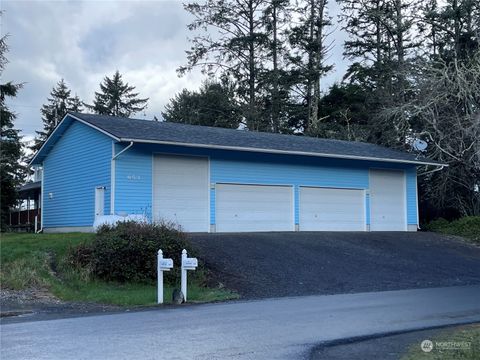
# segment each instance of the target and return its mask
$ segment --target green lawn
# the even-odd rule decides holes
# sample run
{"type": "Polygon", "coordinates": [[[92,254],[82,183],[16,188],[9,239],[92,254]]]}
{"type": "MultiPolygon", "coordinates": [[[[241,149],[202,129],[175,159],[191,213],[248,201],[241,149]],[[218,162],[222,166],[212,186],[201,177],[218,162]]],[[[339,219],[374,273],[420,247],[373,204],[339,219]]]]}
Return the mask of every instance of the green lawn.
{"type": "Polygon", "coordinates": [[[424,352],[420,347],[419,343],[412,345],[407,354],[402,357],[401,360],[476,360],[480,359],[480,324],[470,325],[452,330],[447,330],[437,337],[430,339],[433,343],[433,350],[430,352],[424,352]],[[457,350],[453,348],[457,346],[457,350]]]}
{"type": "MultiPolygon", "coordinates": [[[[65,254],[70,247],[92,240],[94,235],[82,233],[56,234],[20,234],[9,233],[1,234],[0,245],[0,282],[2,288],[21,289],[33,287],[47,287],[55,296],[68,301],[88,301],[125,306],[142,305],[152,305],[156,303],[156,285],[148,283],[127,283],[123,284],[101,281],[93,278],[90,274],[69,267],[64,261],[65,254]]],[[[200,281],[193,278],[188,287],[188,301],[203,302],[217,301],[238,298],[238,295],[228,290],[219,288],[209,288],[202,286],[200,281]]],[[[173,288],[165,286],[165,303],[170,302],[173,288]]]]}

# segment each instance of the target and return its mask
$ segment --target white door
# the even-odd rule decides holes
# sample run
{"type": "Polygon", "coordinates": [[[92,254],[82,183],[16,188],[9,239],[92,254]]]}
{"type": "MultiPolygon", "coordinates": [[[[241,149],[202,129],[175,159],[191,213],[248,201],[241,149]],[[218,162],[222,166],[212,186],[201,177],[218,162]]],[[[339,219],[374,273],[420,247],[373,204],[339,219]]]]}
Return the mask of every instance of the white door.
{"type": "Polygon", "coordinates": [[[370,186],[370,210],[371,216],[370,227],[371,231],[407,231],[406,218],[406,188],[405,175],[404,171],[386,170],[375,170],[371,169],[369,178],[370,186]]]}
{"type": "Polygon", "coordinates": [[[203,157],[194,157],[163,155],[154,156],[153,177],[153,216],[155,221],[166,221],[173,222],[181,226],[184,231],[193,232],[209,232],[209,184],[208,159],[203,157]]]}
{"type": "Polygon", "coordinates": [[[294,231],[293,201],[293,188],[289,186],[274,186],[252,185],[228,184],[216,184],[216,232],[277,231],[294,231]]]}
{"type": "Polygon", "coordinates": [[[96,187],[95,190],[95,219],[99,216],[103,216],[104,215],[105,191],[105,187],[96,187]]]}
{"type": "Polygon", "coordinates": [[[299,227],[300,231],[366,231],[365,203],[365,191],[358,189],[342,189],[330,188],[300,187],[299,208],[299,227]]]}

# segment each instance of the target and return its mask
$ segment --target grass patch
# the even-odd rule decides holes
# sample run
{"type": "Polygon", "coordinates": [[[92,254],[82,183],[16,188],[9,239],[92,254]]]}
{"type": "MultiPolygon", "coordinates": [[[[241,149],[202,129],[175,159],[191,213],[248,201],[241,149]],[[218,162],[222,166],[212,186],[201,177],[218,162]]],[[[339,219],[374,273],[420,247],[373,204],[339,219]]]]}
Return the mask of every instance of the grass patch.
{"type": "Polygon", "coordinates": [[[450,222],[444,219],[438,219],[431,222],[424,227],[428,230],[431,231],[439,232],[444,234],[460,236],[466,239],[475,244],[480,245],[480,216],[472,216],[468,217],[464,217],[450,222]]]}
{"type": "MultiPolygon", "coordinates": [[[[65,261],[65,256],[69,248],[93,240],[94,235],[83,233],[55,234],[20,234],[9,233],[0,235],[0,287],[18,290],[29,288],[35,288],[46,287],[56,296],[63,300],[70,301],[86,301],[125,306],[139,306],[156,304],[156,283],[120,283],[101,281],[92,277],[87,270],[79,271],[68,266],[65,261]]],[[[238,298],[237,294],[222,288],[208,288],[204,286],[201,277],[190,273],[188,292],[188,301],[203,302],[217,301],[238,298]]],[[[165,286],[165,303],[170,303],[174,287],[165,286]]]]}
{"type": "Polygon", "coordinates": [[[400,360],[476,360],[480,359],[480,325],[476,324],[462,327],[458,329],[446,331],[434,339],[430,339],[433,343],[433,350],[430,352],[425,352],[420,348],[420,344],[416,343],[409,350],[400,360]],[[455,346],[460,348],[452,349],[455,346]]]}

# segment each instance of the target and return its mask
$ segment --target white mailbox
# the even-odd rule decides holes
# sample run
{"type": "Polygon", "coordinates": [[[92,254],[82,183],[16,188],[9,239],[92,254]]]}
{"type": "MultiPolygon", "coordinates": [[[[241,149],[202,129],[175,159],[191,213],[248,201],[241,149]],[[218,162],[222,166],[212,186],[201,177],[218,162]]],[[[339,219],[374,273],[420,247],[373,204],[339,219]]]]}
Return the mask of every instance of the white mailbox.
{"type": "Polygon", "coordinates": [[[195,258],[185,258],[182,263],[183,268],[187,269],[188,270],[195,270],[198,265],[198,260],[195,258]]]}
{"type": "Polygon", "coordinates": [[[163,304],[164,299],[163,292],[163,272],[166,271],[171,271],[169,270],[173,268],[173,260],[169,258],[163,258],[163,254],[162,249],[158,250],[157,259],[157,277],[158,281],[157,288],[157,303],[159,304],[163,304]]]}
{"type": "Polygon", "coordinates": [[[181,290],[183,294],[185,303],[187,300],[187,271],[190,270],[195,270],[198,266],[198,262],[197,258],[188,258],[187,251],[183,248],[181,260],[182,258],[181,269],[181,290]]]}
{"type": "Polygon", "coordinates": [[[166,271],[168,271],[173,268],[173,260],[168,258],[160,258],[159,261],[159,265],[161,270],[166,271]]]}

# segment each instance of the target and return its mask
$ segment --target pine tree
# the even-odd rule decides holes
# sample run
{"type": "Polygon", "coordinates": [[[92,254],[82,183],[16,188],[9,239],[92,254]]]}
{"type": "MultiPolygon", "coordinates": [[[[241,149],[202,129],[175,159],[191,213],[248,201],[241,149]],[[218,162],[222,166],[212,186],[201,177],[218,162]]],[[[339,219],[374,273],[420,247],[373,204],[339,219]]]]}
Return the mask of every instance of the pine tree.
{"type": "Polygon", "coordinates": [[[82,104],[78,96],[71,96],[71,90],[69,90],[64,80],[62,78],[52,90],[46,104],[42,106],[41,110],[43,125],[43,129],[40,131],[36,131],[37,135],[31,148],[34,151],[38,151],[49,136],[68,111],[77,112],[82,111],[82,104]]]}
{"type": "Polygon", "coordinates": [[[161,114],[166,121],[196,125],[210,126],[230,128],[238,128],[240,121],[240,110],[235,98],[235,89],[226,79],[220,82],[205,81],[198,92],[194,91],[189,91],[185,89],[177,95],[165,106],[165,111],[161,114]]]}
{"type": "Polygon", "coordinates": [[[319,121],[318,116],[321,95],[320,90],[321,78],[333,68],[333,66],[326,64],[326,55],[330,48],[326,41],[328,34],[327,29],[332,23],[327,11],[327,0],[306,0],[297,10],[300,21],[298,25],[293,27],[290,34],[290,43],[293,48],[292,55],[290,59],[294,69],[294,74],[297,78],[297,90],[300,95],[300,100],[303,104],[307,112],[301,117],[304,119],[300,127],[305,133],[314,134],[319,121]]]}
{"type": "MultiPolygon", "coordinates": [[[[20,164],[24,154],[21,140],[20,131],[14,128],[14,122],[16,118],[16,114],[9,109],[6,103],[6,98],[11,98],[16,96],[18,91],[22,86],[21,84],[15,84],[11,82],[0,84],[0,115],[1,135],[0,158],[0,187],[1,191],[0,200],[0,227],[1,231],[5,231],[6,227],[6,222],[10,207],[14,205],[17,201],[17,186],[21,184],[25,176],[25,168],[20,164]]],[[[0,75],[2,75],[5,67],[8,62],[5,55],[8,50],[6,42],[6,35],[0,38],[0,75]]]]}
{"type": "Polygon", "coordinates": [[[148,98],[139,98],[139,93],[134,92],[136,86],[132,86],[122,80],[122,76],[117,69],[112,78],[106,76],[100,86],[100,91],[95,93],[95,97],[93,105],[83,104],[89,109],[98,114],[125,117],[129,117],[146,109],[147,106],[148,98]]]}
{"type": "Polygon", "coordinates": [[[278,132],[285,131],[285,126],[288,121],[287,109],[287,105],[290,100],[290,88],[291,84],[286,67],[287,63],[288,50],[288,30],[287,26],[291,20],[290,16],[292,11],[290,7],[290,0],[269,0],[263,14],[263,21],[267,38],[265,60],[269,66],[264,66],[260,81],[263,85],[265,91],[264,96],[263,110],[265,114],[266,121],[269,125],[268,129],[273,132],[278,132]]]}
{"type": "Polygon", "coordinates": [[[368,92],[367,100],[372,111],[371,120],[371,135],[369,141],[400,147],[404,146],[412,125],[403,118],[388,118],[378,112],[384,108],[397,105],[406,102],[412,95],[408,78],[410,64],[420,43],[419,38],[414,36],[417,29],[417,13],[421,13],[417,0],[337,0],[342,6],[343,29],[351,36],[344,44],[344,55],[355,61],[349,68],[346,77],[353,83],[358,84],[368,92]]]}
{"type": "Polygon", "coordinates": [[[268,129],[269,124],[263,123],[260,119],[259,95],[262,90],[259,80],[259,75],[264,65],[262,59],[266,46],[266,38],[262,16],[266,4],[265,0],[208,0],[204,2],[192,1],[183,7],[194,16],[194,21],[188,26],[191,31],[201,30],[205,31],[195,35],[192,41],[192,47],[187,52],[187,64],[177,69],[181,75],[199,66],[204,73],[211,75],[220,74],[234,79],[237,83],[237,93],[241,100],[246,127],[251,130],[263,130],[268,129]]]}

